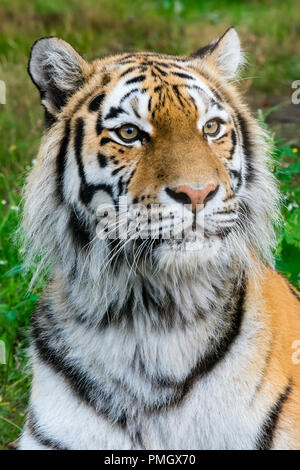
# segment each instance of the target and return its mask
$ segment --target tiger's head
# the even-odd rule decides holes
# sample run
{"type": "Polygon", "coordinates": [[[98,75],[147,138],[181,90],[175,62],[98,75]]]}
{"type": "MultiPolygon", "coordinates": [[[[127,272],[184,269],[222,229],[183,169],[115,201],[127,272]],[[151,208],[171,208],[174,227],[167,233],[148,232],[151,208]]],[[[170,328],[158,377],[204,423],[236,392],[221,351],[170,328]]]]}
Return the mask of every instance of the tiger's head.
{"type": "Polygon", "coordinates": [[[24,224],[32,252],[40,251],[59,258],[61,264],[71,270],[75,264],[92,265],[96,271],[108,260],[124,258],[131,265],[156,261],[160,268],[212,264],[221,265],[232,257],[244,259],[256,253],[267,257],[272,241],[272,217],[276,210],[276,187],[267,165],[266,140],[263,132],[243,102],[234,85],[239,68],[244,62],[237,33],[231,27],[224,35],[190,56],[174,56],[148,52],[115,55],[86,62],[68,43],[56,38],[42,38],[33,45],[29,63],[29,74],[40,92],[45,112],[46,127],[37,161],[27,182],[24,224]],[[121,214],[127,213],[125,233],[115,230],[121,214]]]}

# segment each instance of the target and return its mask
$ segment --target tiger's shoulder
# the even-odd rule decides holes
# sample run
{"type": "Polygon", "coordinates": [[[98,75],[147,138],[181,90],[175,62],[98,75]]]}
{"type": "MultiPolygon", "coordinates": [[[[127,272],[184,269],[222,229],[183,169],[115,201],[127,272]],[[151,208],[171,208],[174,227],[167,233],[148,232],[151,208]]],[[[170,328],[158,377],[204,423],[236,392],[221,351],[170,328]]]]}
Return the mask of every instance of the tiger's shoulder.
{"type": "Polygon", "coordinates": [[[300,294],[283,276],[273,269],[266,268],[264,278],[261,282],[261,287],[268,320],[268,324],[272,334],[273,354],[278,364],[284,371],[286,375],[290,375],[291,380],[297,383],[300,394],[300,294]]]}
{"type": "Polygon", "coordinates": [[[292,335],[295,331],[299,332],[299,341],[300,339],[300,293],[277,271],[269,267],[265,267],[263,271],[263,275],[260,281],[260,285],[267,310],[273,321],[274,326],[278,326],[281,325],[281,331],[288,335],[292,328],[292,335]]]}
{"type": "Polygon", "coordinates": [[[249,303],[253,302],[261,312],[259,312],[264,319],[264,328],[257,353],[264,356],[261,379],[256,392],[256,399],[262,403],[272,398],[273,405],[270,409],[268,419],[266,423],[264,440],[268,441],[271,435],[275,436],[271,447],[275,449],[299,449],[300,435],[300,312],[300,294],[284,277],[272,268],[264,266],[262,274],[258,282],[259,289],[253,285],[248,290],[249,303]],[[255,297],[255,291],[260,293],[255,297]]]}

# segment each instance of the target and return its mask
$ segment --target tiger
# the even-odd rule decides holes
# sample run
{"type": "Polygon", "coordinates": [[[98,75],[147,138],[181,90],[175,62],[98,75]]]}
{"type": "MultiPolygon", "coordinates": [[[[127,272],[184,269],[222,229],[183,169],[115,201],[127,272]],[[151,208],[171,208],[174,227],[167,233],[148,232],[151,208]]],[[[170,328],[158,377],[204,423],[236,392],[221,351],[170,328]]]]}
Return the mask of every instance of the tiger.
{"type": "Polygon", "coordinates": [[[300,367],[299,363],[300,323],[299,293],[274,267],[273,257],[276,244],[276,227],[280,222],[280,195],[272,170],[270,137],[246,105],[240,85],[240,73],[246,62],[238,34],[233,26],[217,39],[190,55],[178,56],[152,52],[134,52],[115,54],[88,62],[65,41],[55,37],[41,38],[32,45],[28,68],[29,75],[39,91],[45,112],[45,127],[38,156],[25,184],[22,228],[27,266],[35,265],[34,283],[41,275],[48,280],[31,320],[30,335],[30,362],[33,378],[25,425],[17,447],[21,450],[177,450],[247,450],[300,449],[300,367]]]}

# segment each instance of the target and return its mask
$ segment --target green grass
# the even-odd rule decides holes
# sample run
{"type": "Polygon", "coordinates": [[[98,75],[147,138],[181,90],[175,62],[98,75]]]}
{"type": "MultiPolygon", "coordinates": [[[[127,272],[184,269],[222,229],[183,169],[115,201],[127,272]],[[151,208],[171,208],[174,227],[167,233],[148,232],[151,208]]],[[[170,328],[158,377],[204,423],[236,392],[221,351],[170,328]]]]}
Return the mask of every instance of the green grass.
{"type": "MultiPolygon", "coordinates": [[[[39,97],[26,72],[27,62],[31,45],[39,37],[53,35],[63,37],[89,59],[102,55],[121,51],[140,50],[153,50],[171,53],[188,53],[194,51],[222,33],[234,23],[241,36],[250,64],[244,76],[243,86],[250,89],[250,95],[257,92],[288,97],[291,93],[291,82],[300,78],[300,47],[299,43],[300,13],[297,0],[250,1],[171,1],[75,0],[32,0],[28,3],[21,0],[2,0],[0,7],[0,79],[5,81],[7,89],[7,105],[0,105],[0,275],[1,288],[0,299],[0,339],[6,343],[7,365],[0,365],[0,450],[17,437],[23,424],[30,383],[29,372],[26,368],[27,329],[29,318],[39,295],[39,290],[28,293],[29,275],[22,270],[23,254],[13,240],[20,216],[20,192],[25,176],[37,151],[42,130],[42,111],[39,105],[39,97]]],[[[280,180],[285,202],[283,213],[285,224],[279,231],[278,267],[297,287],[299,280],[300,228],[299,152],[290,150],[289,142],[277,142],[275,171],[280,180]]],[[[297,150],[299,130],[295,129],[293,144],[297,150]]]]}
{"type": "Polygon", "coordinates": [[[14,245],[12,237],[19,221],[19,214],[17,202],[10,191],[6,200],[1,200],[1,213],[0,232],[1,236],[0,259],[1,294],[0,299],[0,339],[6,343],[7,365],[0,365],[0,448],[10,441],[14,439],[23,423],[24,417],[24,406],[27,400],[29,387],[28,371],[26,371],[26,352],[28,319],[36,301],[37,295],[33,293],[28,294],[28,276],[22,275],[22,254],[14,245]]]}

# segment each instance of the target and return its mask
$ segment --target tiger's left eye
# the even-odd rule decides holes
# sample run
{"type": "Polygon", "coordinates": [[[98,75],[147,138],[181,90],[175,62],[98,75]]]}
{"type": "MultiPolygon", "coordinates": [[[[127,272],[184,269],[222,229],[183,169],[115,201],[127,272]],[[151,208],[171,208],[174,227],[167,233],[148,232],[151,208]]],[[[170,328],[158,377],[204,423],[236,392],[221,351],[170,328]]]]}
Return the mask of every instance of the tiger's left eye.
{"type": "Polygon", "coordinates": [[[204,125],[203,132],[207,135],[212,136],[217,135],[220,129],[220,122],[214,119],[209,121],[204,125]]]}
{"type": "Polygon", "coordinates": [[[126,141],[124,142],[129,142],[133,141],[137,139],[139,135],[139,130],[137,126],[129,124],[126,124],[119,128],[118,131],[117,131],[122,140],[126,141]]]}

